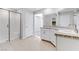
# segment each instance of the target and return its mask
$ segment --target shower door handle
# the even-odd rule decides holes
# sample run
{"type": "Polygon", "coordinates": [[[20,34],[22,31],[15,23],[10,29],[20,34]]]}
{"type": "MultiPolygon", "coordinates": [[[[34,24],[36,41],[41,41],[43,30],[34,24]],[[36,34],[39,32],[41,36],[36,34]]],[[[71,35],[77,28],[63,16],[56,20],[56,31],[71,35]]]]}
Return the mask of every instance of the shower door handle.
{"type": "Polygon", "coordinates": [[[7,28],[9,28],[9,25],[7,23],[7,28]]]}

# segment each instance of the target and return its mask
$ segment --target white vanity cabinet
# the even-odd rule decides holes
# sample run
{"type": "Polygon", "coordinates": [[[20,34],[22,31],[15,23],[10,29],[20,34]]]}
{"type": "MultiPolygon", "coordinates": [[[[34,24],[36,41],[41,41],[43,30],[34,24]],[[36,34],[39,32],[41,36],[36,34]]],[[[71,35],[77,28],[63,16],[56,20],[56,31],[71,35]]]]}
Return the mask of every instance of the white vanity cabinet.
{"type": "Polygon", "coordinates": [[[49,29],[49,35],[50,33],[49,37],[50,41],[56,46],[56,40],[55,31],[57,31],[53,29],[49,29]]]}
{"type": "Polygon", "coordinates": [[[57,35],[57,50],[60,51],[79,51],[79,37],[76,37],[76,38],[72,36],[68,36],[61,34],[63,35],[57,35]]]}
{"type": "Polygon", "coordinates": [[[56,41],[55,30],[51,29],[41,29],[41,39],[43,39],[49,41],[51,41],[56,47],[56,41]]]}
{"type": "Polygon", "coordinates": [[[49,29],[41,29],[41,39],[44,39],[49,41],[49,29]]]}

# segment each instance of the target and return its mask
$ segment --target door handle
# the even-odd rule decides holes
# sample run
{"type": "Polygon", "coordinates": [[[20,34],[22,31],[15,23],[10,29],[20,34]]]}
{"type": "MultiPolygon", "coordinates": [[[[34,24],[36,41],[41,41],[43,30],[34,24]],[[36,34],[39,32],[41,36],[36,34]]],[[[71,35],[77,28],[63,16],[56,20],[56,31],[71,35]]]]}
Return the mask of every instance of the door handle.
{"type": "Polygon", "coordinates": [[[7,28],[9,28],[9,25],[7,23],[7,28]]]}

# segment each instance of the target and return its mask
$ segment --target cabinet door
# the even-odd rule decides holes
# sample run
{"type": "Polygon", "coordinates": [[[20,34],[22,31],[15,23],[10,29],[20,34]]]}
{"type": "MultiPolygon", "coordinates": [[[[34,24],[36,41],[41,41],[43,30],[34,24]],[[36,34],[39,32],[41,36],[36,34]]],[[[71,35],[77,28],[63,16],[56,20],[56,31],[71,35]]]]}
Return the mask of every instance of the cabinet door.
{"type": "Polygon", "coordinates": [[[79,41],[77,39],[73,39],[73,37],[67,37],[61,36],[57,36],[57,50],[64,51],[71,51],[78,50],[79,48],[79,41]]]}
{"type": "Polygon", "coordinates": [[[55,31],[56,30],[50,29],[49,34],[49,38],[51,42],[55,45],[56,45],[56,40],[55,31]]]}
{"type": "Polygon", "coordinates": [[[49,29],[42,29],[41,32],[41,38],[47,40],[49,40],[49,29]]]}

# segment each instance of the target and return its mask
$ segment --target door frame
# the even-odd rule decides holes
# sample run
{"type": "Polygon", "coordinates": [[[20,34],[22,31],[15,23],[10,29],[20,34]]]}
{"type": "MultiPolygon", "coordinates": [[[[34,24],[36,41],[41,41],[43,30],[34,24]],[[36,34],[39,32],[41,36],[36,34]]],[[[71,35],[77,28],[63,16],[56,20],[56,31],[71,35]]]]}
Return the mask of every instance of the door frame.
{"type": "MultiPolygon", "coordinates": [[[[36,14],[40,14],[44,15],[41,13],[37,13],[33,12],[33,34],[35,37],[35,25],[36,27],[35,23],[36,19],[35,21],[35,16],[36,14]]],[[[40,35],[41,37],[41,32],[40,35]]],[[[42,18],[42,20],[43,20],[43,19],[42,18]]],[[[40,30],[41,30],[41,29],[40,28],[40,30]]]]}

